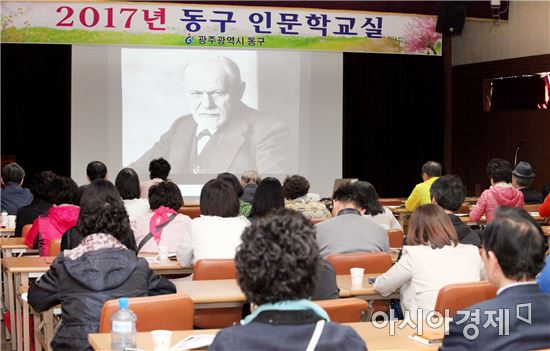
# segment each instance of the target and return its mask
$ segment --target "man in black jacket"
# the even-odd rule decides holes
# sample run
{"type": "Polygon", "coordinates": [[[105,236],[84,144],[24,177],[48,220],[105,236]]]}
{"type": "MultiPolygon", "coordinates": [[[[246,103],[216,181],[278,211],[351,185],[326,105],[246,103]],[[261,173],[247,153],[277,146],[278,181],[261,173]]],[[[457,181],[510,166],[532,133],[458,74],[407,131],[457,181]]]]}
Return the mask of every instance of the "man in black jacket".
{"type": "Polygon", "coordinates": [[[530,188],[532,184],[535,177],[535,173],[533,172],[530,164],[524,161],[522,161],[517,164],[515,168],[512,172],[512,185],[517,189],[523,193],[524,197],[524,204],[538,204],[542,203],[544,199],[542,193],[541,193],[530,188]]]}
{"type": "Polygon", "coordinates": [[[466,193],[466,189],[465,186],[459,177],[451,175],[447,175],[439,178],[432,184],[430,191],[430,195],[432,199],[432,203],[437,204],[445,210],[457,232],[459,242],[463,244],[471,244],[480,247],[480,239],[479,234],[461,221],[459,217],[454,214],[462,205],[464,201],[466,193]]]}

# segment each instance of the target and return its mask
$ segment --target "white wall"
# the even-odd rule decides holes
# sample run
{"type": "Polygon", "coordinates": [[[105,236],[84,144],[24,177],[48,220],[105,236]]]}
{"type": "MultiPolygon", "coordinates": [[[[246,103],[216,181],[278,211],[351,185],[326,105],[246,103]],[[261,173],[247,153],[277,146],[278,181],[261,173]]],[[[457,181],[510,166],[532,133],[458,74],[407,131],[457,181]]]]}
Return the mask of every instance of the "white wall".
{"type": "Polygon", "coordinates": [[[462,35],[454,37],[452,41],[452,65],[458,65],[545,54],[550,54],[550,1],[510,1],[509,20],[503,22],[497,27],[491,22],[484,22],[472,20],[467,20],[462,35]]]}

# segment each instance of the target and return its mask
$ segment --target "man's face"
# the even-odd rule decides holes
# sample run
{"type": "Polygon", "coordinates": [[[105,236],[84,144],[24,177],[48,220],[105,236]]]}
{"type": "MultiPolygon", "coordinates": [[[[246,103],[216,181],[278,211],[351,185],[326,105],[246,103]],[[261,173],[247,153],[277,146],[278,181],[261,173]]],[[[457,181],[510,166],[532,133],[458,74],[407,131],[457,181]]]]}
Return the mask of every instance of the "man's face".
{"type": "Polygon", "coordinates": [[[195,122],[199,125],[201,129],[218,129],[227,119],[232,105],[240,100],[239,88],[232,85],[227,76],[222,65],[215,61],[213,62],[206,61],[202,62],[193,63],[188,66],[185,72],[184,77],[185,93],[187,102],[192,112],[195,122]]]}

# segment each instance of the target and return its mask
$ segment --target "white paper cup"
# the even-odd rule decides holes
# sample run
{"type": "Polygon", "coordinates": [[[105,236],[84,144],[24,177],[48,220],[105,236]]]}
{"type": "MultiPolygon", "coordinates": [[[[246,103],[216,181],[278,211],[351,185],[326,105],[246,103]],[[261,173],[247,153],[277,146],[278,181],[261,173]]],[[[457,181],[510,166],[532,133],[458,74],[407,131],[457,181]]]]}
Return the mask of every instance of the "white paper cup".
{"type": "Polygon", "coordinates": [[[6,227],[9,228],[15,228],[16,224],[16,215],[8,215],[7,218],[7,222],[6,227]]]}
{"type": "Polygon", "coordinates": [[[362,286],[364,277],[364,269],[362,268],[351,268],[350,271],[352,283],[353,286],[362,286]]]}
{"type": "Polygon", "coordinates": [[[0,218],[1,222],[0,225],[3,226],[7,226],[7,219],[8,213],[6,212],[1,212],[1,220],[0,218]]]}
{"type": "Polygon", "coordinates": [[[154,347],[154,351],[169,351],[171,347],[171,340],[173,332],[168,330],[155,330],[150,332],[152,337],[154,347]]]}
{"type": "Polygon", "coordinates": [[[163,262],[169,261],[168,254],[168,246],[161,245],[163,246],[159,246],[158,257],[159,255],[159,261],[165,261],[163,262]]]}

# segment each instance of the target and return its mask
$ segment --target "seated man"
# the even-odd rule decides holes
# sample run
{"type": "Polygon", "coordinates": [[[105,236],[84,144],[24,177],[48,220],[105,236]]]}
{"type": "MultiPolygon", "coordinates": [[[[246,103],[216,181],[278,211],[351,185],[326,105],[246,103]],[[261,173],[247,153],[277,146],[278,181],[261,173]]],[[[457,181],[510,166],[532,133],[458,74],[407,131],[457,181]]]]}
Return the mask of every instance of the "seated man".
{"type": "Polygon", "coordinates": [[[16,215],[19,208],[29,205],[33,200],[33,196],[29,190],[21,186],[23,183],[25,175],[23,168],[16,163],[9,163],[2,169],[2,184],[3,186],[1,192],[1,208],[2,212],[6,211],[10,215],[16,215]]]}
{"type": "Polygon", "coordinates": [[[418,206],[431,203],[430,188],[434,181],[441,175],[442,171],[442,166],[440,163],[433,161],[427,161],[422,167],[422,171],[421,175],[424,182],[417,184],[406,201],[405,206],[408,211],[414,211],[418,206]]]}
{"type": "Polygon", "coordinates": [[[512,184],[515,188],[523,193],[524,197],[524,204],[539,204],[543,202],[543,198],[542,193],[529,188],[532,184],[535,177],[535,173],[533,173],[531,166],[529,163],[522,161],[517,164],[515,168],[512,172],[512,184]]]}
{"type": "Polygon", "coordinates": [[[389,252],[389,244],[388,235],[385,229],[380,225],[363,216],[364,211],[361,207],[361,197],[358,187],[355,183],[349,183],[341,186],[333,193],[333,218],[324,221],[316,225],[317,231],[317,241],[319,245],[321,255],[325,257],[335,254],[357,252],[389,252]]]}
{"type": "Polygon", "coordinates": [[[521,215],[522,209],[510,208],[512,214],[505,217],[499,216],[486,227],[482,237],[483,248],[481,252],[488,280],[499,289],[496,298],[468,307],[466,310],[458,312],[450,326],[449,334],[444,339],[441,351],[456,350],[512,350],[541,349],[550,348],[550,295],[542,293],[535,280],[536,275],[540,272],[544,265],[545,252],[544,239],[539,225],[521,215]]]}
{"type": "MultiPolygon", "coordinates": [[[[107,180],[107,167],[103,162],[99,161],[92,161],[87,165],[86,172],[89,183],[91,183],[95,180],[98,179],[107,180]]],[[[79,187],[79,196],[82,196],[88,184],[86,184],[79,187]]]]}
{"type": "Polygon", "coordinates": [[[432,203],[438,205],[443,208],[448,215],[457,233],[459,242],[463,244],[471,244],[479,247],[481,243],[479,234],[464,223],[454,213],[460,208],[464,201],[466,193],[466,189],[465,186],[459,177],[451,175],[447,175],[439,178],[433,183],[430,189],[430,194],[432,199],[432,203]]]}
{"type": "Polygon", "coordinates": [[[161,158],[153,159],[149,164],[149,180],[144,181],[140,183],[140,197],[143,199],[148,199],[148,192],[150,187],[161,182],[168,180],[168,177],[171,170],[171,166],[169,162],[164,159],[165,158],[159,157],[161,158]]]}

